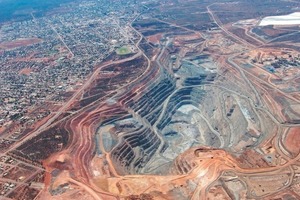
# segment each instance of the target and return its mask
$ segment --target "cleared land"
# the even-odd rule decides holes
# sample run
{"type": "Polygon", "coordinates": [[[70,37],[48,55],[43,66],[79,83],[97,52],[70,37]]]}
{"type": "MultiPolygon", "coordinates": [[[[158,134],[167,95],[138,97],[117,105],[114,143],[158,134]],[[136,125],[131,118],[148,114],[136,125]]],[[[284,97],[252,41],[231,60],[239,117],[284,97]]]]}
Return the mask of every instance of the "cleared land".
{"type": "Polygon", "coordinates": [[[20,47],[24,46],[28,46],[34,44],[42,42],[42,40],[37,38],[20,38],[20,39],[12,41],[8,41],[6,42],[0,43],[0,49],[8,50],[11,49],[20,47]]]}
{"type": "Polygon", "coordinates": [[[270,16],[263,18],[264,19],[260,22],[259,26],[277,25],[293,25],[300,24],[300,12],[296,12],[288,15],[274,16],[270,16]]]}

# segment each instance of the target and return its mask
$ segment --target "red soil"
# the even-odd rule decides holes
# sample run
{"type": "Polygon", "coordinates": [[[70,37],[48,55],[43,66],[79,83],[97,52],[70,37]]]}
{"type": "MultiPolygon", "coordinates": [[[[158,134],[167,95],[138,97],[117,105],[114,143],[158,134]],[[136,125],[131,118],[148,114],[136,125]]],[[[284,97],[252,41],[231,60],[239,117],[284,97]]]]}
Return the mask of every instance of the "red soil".
{"type": "Polygon", "coordinates": [[[300,128],[298,127],[294,128],[291,128],[287,134],[287,135],[284,141],[284,144],[287,150],[291,152],[291,153],[295,155],[299,154],[300,150],[300,145],[299,147],[300,141],[300,128]]]}
{"type": "Polygon", "coordinates": [[[162,38],[162,34],[161,33],[159,34],[152,35],[148,37],[148,41],[154,44],[159,44],[160,39],[162,38]]]}
{"type": "Polygon", "coordinates": [[[32,71],[32,69],[28,68],[24,68],[20,70],[19,73],[21,75],[29,75],[32,71]]]}
{"type": "Polygon", "coordinates": [[[280,35],[281,34],[285,34],[291,31],[287,30],[281,30],[274,28],[269,28],[265,27],[267,28],[263,28],[263,32],[267,35],[272,37],[276,37],[280,35]]]}
{"type": "Polygon", "coordinates": [[[22,39],[0,43],[0,49],[4,49],[7,50],[20,47],[25,46],[31,45],[34,44],[39,43],[43,40],[36,38],[20,38],[22,39]]]}

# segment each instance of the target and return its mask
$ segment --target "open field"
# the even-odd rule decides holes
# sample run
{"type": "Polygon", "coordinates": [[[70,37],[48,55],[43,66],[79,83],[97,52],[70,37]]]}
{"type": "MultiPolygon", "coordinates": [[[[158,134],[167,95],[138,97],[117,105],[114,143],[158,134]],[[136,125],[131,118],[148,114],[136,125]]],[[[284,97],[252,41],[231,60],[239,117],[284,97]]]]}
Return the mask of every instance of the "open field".
{"type": "Polygon", "coordinates": [[[119,48],[116,50],[116,53],[119,55],[127,55],[132,53],[132,49],[131,51],[130,47],[126,46],[124,46],[119,48]]]}
{"type": "Polygon", "coordinates": [[[4,42],[0,43],[0,49],[8,50],[20,47],[32,45],[37,43],[42,42],[42,40],[37,38],[22,38],[20,39],[8,42],[4,42]]]}

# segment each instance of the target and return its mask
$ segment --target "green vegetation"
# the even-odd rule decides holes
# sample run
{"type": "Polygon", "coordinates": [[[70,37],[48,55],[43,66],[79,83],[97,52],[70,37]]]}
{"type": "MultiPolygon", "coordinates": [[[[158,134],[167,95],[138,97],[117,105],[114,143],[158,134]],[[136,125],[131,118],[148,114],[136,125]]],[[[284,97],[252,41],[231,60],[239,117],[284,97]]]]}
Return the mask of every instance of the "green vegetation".
{"type": "Polygon", "coordinates": [[[131,49],[127,46],[124,46],[119,48],[116,50],[116,53],[119,55],[127,55],[132,53],[131,49]]]}

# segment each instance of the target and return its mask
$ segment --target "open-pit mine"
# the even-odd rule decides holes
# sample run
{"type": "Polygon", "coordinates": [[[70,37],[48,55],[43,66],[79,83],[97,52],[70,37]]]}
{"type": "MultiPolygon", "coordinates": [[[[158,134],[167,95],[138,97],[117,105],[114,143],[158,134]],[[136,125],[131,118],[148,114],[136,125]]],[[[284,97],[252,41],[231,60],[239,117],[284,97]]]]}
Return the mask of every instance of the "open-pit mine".
{"type": "MultiPolygon", "coordinates": [[[[296,200],[300,198],[300,26],[294,23],[284,23],[289,13],[300,12],[300,1],[274,1],[246,0],[234,1],[210,0],[204,1],[188,0],[177,0],[149,1],[126,1],[126,10],[117,10],[112,2],[101,8],[115,28],[113,32],[120,30],[120,36],[106,35],[106,45],[113,45],[113,50],[101,61],[96,58],[90,72],[69,91],[60,91],[61,96],[65,98],[63,103],[49,104],[50,114],[31,128],[17,140],[1,149],[0,166],[7,166],[0,169],[0,199],[51,200],[195,200],[265,199],[296,200]],[[279,20],[283,16],[281,23],[272,23],[271,20],[279,20]]],[[[53,27],[65,47],[61,51],[66,54],[64,59],[76,59],[80,57],[67,42],[81,38],[65,37],[59,30],[72,27],[61,16],[53,27]]],[[[43,44],[43,38],[0,42],[0,51],[23,46],[43,44]]],[[[101,19],[92,19],[83,26],[75,25],[84,30],[88,27],[94,28],[101,19]]],[[[69,10],[41,17],[42,21],[51,16],[68,15],[69,10]]],[[[2,140],[9,136],[7,129],[3,126],[0,130],[2,140]]],[[[97,6],[96,1],[83,1],[82,6],[97,6]]],[[[31,70],[26,68],[21,72],[30,74],[31,70]]]]}

